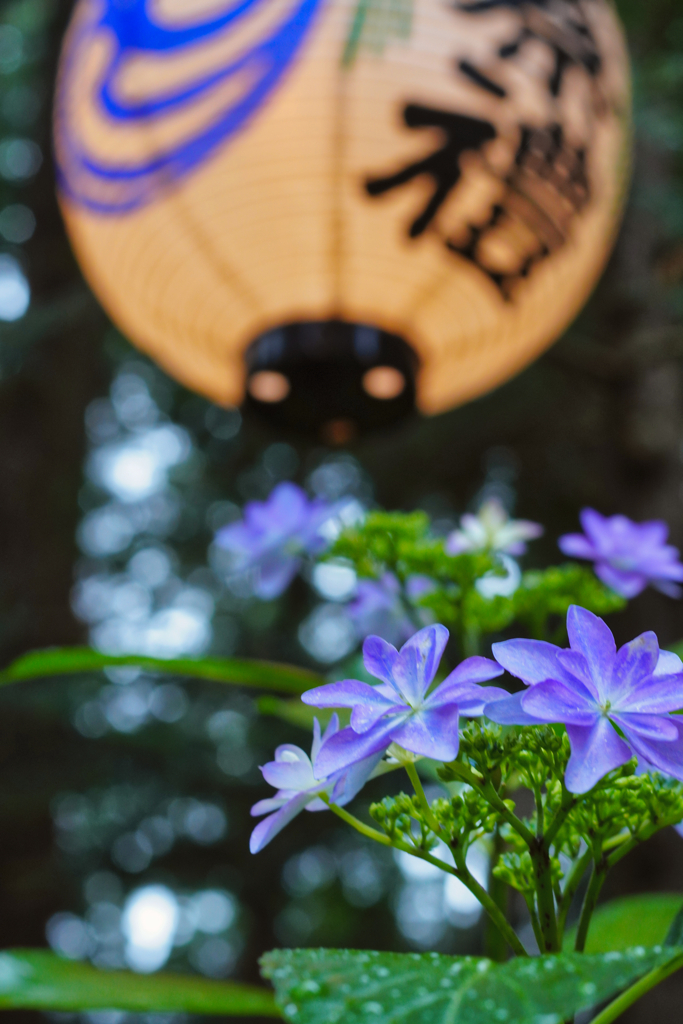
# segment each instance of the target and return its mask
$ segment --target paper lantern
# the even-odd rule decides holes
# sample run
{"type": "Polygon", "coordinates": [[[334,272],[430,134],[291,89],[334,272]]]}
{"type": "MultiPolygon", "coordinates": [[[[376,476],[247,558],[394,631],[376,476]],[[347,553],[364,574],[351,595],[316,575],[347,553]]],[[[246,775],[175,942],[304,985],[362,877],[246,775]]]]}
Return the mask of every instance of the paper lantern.
{"type": "Polygon", "coordinates": [[[57,90],[55,136],[61,202],[71,239],[87,277],[112,317],[135,343],[181,381],[223,405],[241,402],[247,375],[252,401],[321,420],[347,412],[371,421],[377,409],[405,411],[415,397],[420,410],[433,414],[484,393],[522,368],[557,337],[583,304],[603,267],[614,237],[628,172],[629,72],[622,34],[609,0],[230,0],[79,0],[65,42],[57,90]]]}

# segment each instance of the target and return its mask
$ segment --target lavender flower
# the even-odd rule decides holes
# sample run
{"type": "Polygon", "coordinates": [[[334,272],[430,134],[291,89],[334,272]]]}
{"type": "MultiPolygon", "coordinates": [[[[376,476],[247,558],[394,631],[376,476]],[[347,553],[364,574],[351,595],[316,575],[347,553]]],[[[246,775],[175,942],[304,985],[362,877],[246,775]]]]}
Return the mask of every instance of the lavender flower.
{"type": "Polygon", "coordinates": [[[319,499],[309,500],[303,490],[290,482],[283,482],[275,487],[265,502],[248,502],[244,509],[244,519],[220,529],[215,538],[216,545],[232,554],[232,569],[234,573],[254,573],[253,592],[262,599],[269,600],[279,596],[288,586],[301,566],[304,554],[316,554],[323,550],[328,542],[320,529],[337,513],[337,508],[319,499]]]}
{"type": "MultiPolygon", "coordinates": [[[[418,628],[401,599],[401,585],[397,577],[391,572],[386,572],[378,579],[361,579],[358,583],[355,596],[347,606],[347,611],[359,637],[364,638],[371,634],[375,634],[390,642],[400,642],[406,640],[415,633],[418,628]]],[[[416,600],[435,586],[427,577],[413,576],[406,582],[406,598],[411,602],[416,600]]],[[[414,612],[424,621],[426,610],[417,608],[414,612]]]]}
{"type": "Polygon", "coordinates": [[[377,687],[354,679],[329,684],[306,692],[301,698],[305,703],[319,707],[352,707],[351,725],[325,740],[315,761],[317,775],[328,775],[371,756],[381,754],[393,743],[415,754],[449,762],[457,755],[459,715],[475,716],[481,714],[486,702],[506,696],[506,691],[475,685],[503,674],[496,662],[482,657],[472,657],[461,663],[441,684],[429,691],[449,636],[448,630],[443,625],[431,625],[417,632],[399,651],[377,636],[367,637],[363,649],[364,664],[369,673],[382,681],[377,687]]]}
{"type": "Polygon", "coordinates": [[[465,513],[460,520],[460,529],[452,532],[446,539],[446,552],[452,555],[468,552],[488,550],[513,555],[522,555],[526,550],[526,541],[537,538],[543,534],[543,527],[539,524],[524,520],[512,520],[498,498],[492,498],[482,504],[476,515],[465,513]]]}
{"type": "Polygon", "coordinates": [[[573,793],[586,793],[607,773],[630,760],[634,754],[658,770],[683,781],[683,719],[670,713],[683,708],[683,663],[674,653],[659,650],[656,634],[648,631],[617,650],[612,633],[603,620],[583,608],[571,605],[567,617],[570,650],[540,641],[519,639],[493,644],[493,654],[500,665],[527,685],[530,689],[487,705],[484,714],[499,724],[565,723],[572,750],[565,777],[567,788],[573,793]]]}
{"type": "Polygon", "coordinates": [[[604,517],[594,509],[586,508],[579,515],[585,534],[568,534],[561,537],[558,544],[563,553],[570,556],[595,561],[594,572],[606,585],[625,598],[634,598],[649,584],[671,597],[681,597],[682,590],[674,581],[683,581],[683,564],[679,563],[679,550],[667,543],[668,525],[658,520],[636,523],[622,515],[604,517]]]}
{"type": "Polygon", "coordinates": [[[319,720],[314,719],[314,735],[310,758],[300,747],[289,744],[281,745],[276,749],[275,760],[263,766],[261,770],[266,781],[278,790],[274,796],[257,802],[251,809],[252,816],[269,815],[254,828],[250,840],[250,852],[259,853],[290,821],[304,809],[311,811],[327,810],[328,806],[319,796],[323,793],[329,795],[332,802],[342,806],[350,801],[358,793],[381,758],[381,754],[367,758],[356,764],[350,769],[325,778],[316,774],[313,764],[322,745],[337,733],[339,728],[338,716],[334,713],[321,739],[319,720]]]}

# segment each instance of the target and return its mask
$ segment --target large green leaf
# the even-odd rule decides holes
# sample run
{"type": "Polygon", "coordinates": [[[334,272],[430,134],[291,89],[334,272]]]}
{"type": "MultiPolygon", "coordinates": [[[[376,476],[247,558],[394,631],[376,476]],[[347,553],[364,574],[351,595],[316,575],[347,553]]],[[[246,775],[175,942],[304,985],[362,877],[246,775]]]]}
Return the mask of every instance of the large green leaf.
{"type": "Polygon", "coordinates": [[[516,959],[500,965],[480,958],[446,956],[434,953],[395,954],[346,950],[275,950],[262,957],[262,974],[273,982],[284,1017],[295,1024],[473,1024],[560,1024],[582,1009],[589,1008],[609,998],[654,968],[670,961],[681,949],[642,948],[599,955],[568,954],[516,959]]]}
{"type": "Polygon", "coordinates": [[[148,671],[166,673],[268,690],[297,694],[326,682],[324,678],[313,672],[294,666],[258,660],[214,657],[165,659],[136,655],[108,655],[86,647],[65,647],[40,650],[26,653],[0,672],[0,685],[43,677],[98,671],[108,667],[135,666],[148,671]]]}
{"type": "MultiPolygon", "coordinates": [[[[598,907],[592,918],[585,949],[585,953],[599,953],[625,949],[638,945],[649,947],[664,943],[673,920],[683,905],[683,896],[679,894],[658,893],[632,896],[616,899],[598,907]]],[[[573,950],[576,928],[565,935],[564,950],[573,950]]]]}
{"type": "Polygon", "coordinates": [[[140,975],[127,972],[98,970],[88,965],[63,959],[49,952],[40,950],[14,950],[0,953],[0,1008],[48,1009],[70,1011],[108,1008],[135,1011],[185,1011],[190,1013],[229,1016],[280,1016],[271,992],[264,988],[173,974],[140,975]]]}

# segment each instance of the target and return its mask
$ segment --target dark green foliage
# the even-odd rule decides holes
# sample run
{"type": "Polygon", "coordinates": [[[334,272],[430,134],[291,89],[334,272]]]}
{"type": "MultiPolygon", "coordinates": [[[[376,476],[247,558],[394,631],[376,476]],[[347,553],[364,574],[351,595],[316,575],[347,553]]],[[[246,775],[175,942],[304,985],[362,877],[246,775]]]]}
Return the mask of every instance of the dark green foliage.
{"type": "Polygon", "coordinates": [[[443,538],[434,537],[430,531],[430,519],[423,513],[371,512],[362,524],[344,530],[326,557],[344,558],[350,562],[360,577],[380,579],[385,572],[393,572],[402,587],[402,600],[407,612],[417,608],[429,609],[435,619],[456,631],[463,654],[476,653],[482,635],[502,632],[516,623],[533,637],[562,641],[564,637],[564,619],[570,604],[577,604],[601,615],[622,609],[627,603],[598,580],[590,567],[573,563],[525,573],[519,586],[511,596],[483,596],[475,585],[485,574],[505,576],[507,572],[494,552],[487,550],[451,555],[446,553],[443,538]],[[427,577],[433,586],[418,598],[410,599],[405,584],[413,577],[427,577]]]}
{"type": "Polygon", "coordinates": [[[0,1008],[46,1009],[68,1011],[104,1009],[112,1008],[137,1012],[147,1011],[164,1012],[184,1011],[195,1014],[272,1017],[280,1016],[270,992],[263,988],[181,975],[159,974],[152,977],[126,972],[100,971],[88,965],[67,960],[42,950],[12,950],[0,953],[0,1008]]]}
{"type": "MultiPolygon", "coordinates": [[[[680,923],[683,895],[672,893],[651,893],[617,898],[599,906],[593,915],[585,951],[590,954],[626,949],[635,945],[650,946],[661,944],[680,946],[683,935],[680,931],[680,923]]],[[[571,929],[565,935],[564,950],[572,950],[576,936],[576,929],[571,929]]]]}
{"type": "Polygon", "coordinates": [[[416,1024],[557,1024],[576,1013],[607,999],[654,968],[671,961],[678,953],[658,947],[590,956],[571,954],[530,959],[520,958],[501,965],[484,959],[426,954],[404,954],[332,950],[276,950],[262,957],[262,973],[275,984],[277,1001],[286,1019],[301,1024],[391,1024],[406,1021],[416,1024]]]}

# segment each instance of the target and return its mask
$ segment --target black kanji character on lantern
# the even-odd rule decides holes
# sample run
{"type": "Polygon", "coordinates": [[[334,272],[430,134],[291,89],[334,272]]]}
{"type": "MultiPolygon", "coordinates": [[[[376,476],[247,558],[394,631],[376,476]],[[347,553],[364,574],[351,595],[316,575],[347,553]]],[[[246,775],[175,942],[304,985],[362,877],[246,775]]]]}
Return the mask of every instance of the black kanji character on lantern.
{"type": "Polygon", "coordinates": [[[513,166],[504,180],[505,190],[485,221],[465,226],[466,241],[445,240],[448,248],[471,261],[494,282],[505,299],[510,299],[513,283],[528,275],[533,266],[565,243],[575,216],[586,204],[590,196],[585,150],[568,145],[560,125],[553,125],[542,129],[523,127],[513,166]]]}
{"type": "Polygon", "coordinates": [[[496,130],[490,122],[460,114],[409,103],[404,110],[404,121],[408,128],[440,128],[444,135],[444,143],[438,150],[387,177],[370,179],[366,183],[366,189],[370,196],[378,196],[424,175],[431,177],[436,187],[425,208],[411,224],[408,235],[412,238],[421,235],[433,220],[438,211],[458,182],[461,176],[460,157],[467,150],[480,150],[484,143],[496,138],[496,130]]]}
{"type": "MultiPolygon", "coordinates": [[[[582,0],[467,0],[455,4],[456,9],[467,13],[478,14],[501,8],[511,9],[518,13],[521,20],[521,27],[516,37],[499,48],[498,54],[500,58],[507,59],[514,57],[528,40],[537,40],[551,49],[554,57],[554,66],[548,81],[549,92],[554,96],[560,95],[565,73],[571,67],[576,66],[582,69],[594,80],[598,75],[602,65],[600,53],[582,8],[582,0]]],[[[507,92],[485,72],[465,60],[461,60],[458,65],[461,71],[476,84],[497,96],[504,97],[507,92]]]]}

